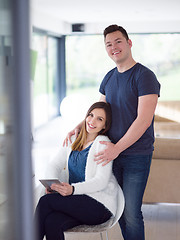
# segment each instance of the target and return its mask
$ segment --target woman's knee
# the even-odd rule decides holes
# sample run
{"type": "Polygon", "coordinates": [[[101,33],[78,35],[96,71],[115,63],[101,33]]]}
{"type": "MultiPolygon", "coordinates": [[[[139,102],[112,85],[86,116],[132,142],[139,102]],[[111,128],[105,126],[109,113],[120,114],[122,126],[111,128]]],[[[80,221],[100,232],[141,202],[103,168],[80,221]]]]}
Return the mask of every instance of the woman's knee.
{"type": "Polygon", "coordinates": [[[39,199],[38,206],[42,207],[46,207],[48,204],[48,195],[45,195],[43,196],[39,199]]]}

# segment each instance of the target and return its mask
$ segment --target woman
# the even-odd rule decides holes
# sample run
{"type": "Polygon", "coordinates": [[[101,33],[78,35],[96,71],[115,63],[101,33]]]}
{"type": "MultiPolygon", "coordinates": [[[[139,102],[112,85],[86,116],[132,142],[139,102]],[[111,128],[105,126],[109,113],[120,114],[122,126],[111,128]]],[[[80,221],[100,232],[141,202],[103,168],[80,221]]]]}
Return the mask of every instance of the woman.
{"type": "Polygon", "coordinates": [[[72,145],[66,148],[66,154],[59,153],[49,168],[48,173],[48,178],[60,178],[61,170],[65,169],[67,181],[60,184],[52,184],[50,188],[58,193],[51,193],[46,189],[46,194],[40,199],[36,209],[35,216],[37,223],[39,240],[46,236],[46,240],[64,240],[64,231],[73,227],[84,224],[93,225],[104,223],[113,215],[115,215],[117,208],[117,198],[118,184],[112,173],[112,162],[104,166],[97,164],[94,160],[94,155],[104,149],[105,145],[100,144],[99,141],[110,141],[106,135],[111,125],[111,113],[110,104],[103,102],[95,102],[89,109],[83,122],[83,126],[79,135],[72,145]]]}

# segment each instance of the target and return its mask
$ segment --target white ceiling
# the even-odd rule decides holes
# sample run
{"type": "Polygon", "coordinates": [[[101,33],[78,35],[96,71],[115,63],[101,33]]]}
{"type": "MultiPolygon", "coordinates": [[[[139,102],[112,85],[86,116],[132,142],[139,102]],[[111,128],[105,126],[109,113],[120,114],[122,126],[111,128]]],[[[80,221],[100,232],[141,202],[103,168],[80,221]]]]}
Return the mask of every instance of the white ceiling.
{"type": "Polygon", "coordinates": [[[126,1],[118,0],[31,0],[32,10],[60,20],[69,24],[78,23],[92,24],[115,23],[119,24],[127,22],[141,22],[141,24],[148,22],[164,22],[164,24],[168,24],[168,22],[180,22],[180,0],[172,0],[168,1],[162,0],[130,0],[126,1]]]}
{"type": "Polygon", "coordinates": [[[152,21],[157,20],[180,20],[180,0],[172,0],[168,1],[162,0],[130,0],[128,1],[116,0],[66,0],[32,0],[33,7],[43,12],[59,18],[66,22],[75,23],[108,22],[118,22],[122,20],[124,21],[135,20],[141,21],[146,20],[152,21]]]}

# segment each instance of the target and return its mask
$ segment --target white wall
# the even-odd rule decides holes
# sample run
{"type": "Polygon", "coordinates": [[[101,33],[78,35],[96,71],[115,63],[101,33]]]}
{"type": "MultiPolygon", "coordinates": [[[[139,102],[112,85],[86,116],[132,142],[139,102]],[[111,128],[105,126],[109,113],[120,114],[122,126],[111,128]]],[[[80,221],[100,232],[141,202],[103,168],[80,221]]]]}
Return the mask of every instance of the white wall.
{"type": "Polygon", "coordinates": [[[34,9],[31,9],[31,24],[32,26],[40,29],[45,30],[52,33],[52,34],[61,35],[65,34],[69,34],[71,30],[71,24],[68,23],[63,21],[62,19],[55,17],[51,15],[46,14],[34,9]]]}
{"type": "MultiPolygon", "coordinates": [[[[176,32],[180,32],[180,22],[179,20],[175,21],[155,21],[151,20],[153,21],[124,21],[116,22],[116,24],[123,26],[128,32],[129,33],[157,33],[176,32]]],[[[90,23],[85,25],[86,31],[86,32],[91,33],[102,33],[105,28],[106,27],[111,24],[113,23],[109,22],[105,22],[107,23],[92,24],[90,23]]]]}

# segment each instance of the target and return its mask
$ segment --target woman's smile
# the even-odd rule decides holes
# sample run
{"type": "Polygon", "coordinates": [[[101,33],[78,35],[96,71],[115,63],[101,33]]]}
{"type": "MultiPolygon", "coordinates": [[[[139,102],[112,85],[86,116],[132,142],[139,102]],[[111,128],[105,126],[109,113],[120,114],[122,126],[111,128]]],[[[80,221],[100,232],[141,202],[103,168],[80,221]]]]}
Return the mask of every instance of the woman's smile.
{"type": "Polygon", "coordinates": [[[88,123],[87,123],[89,127],[89,128],[94,129],[95,128],[92,124],[88,123]]]}
{"type": "Polygon", "coordinates": [[[106,116],[105,111],[103,109],[97,108],[95,109],[93,109],[89,114],[86,119],[86,129],[88,133],[93,133],[94,135],[94,133],[98,134],[101,130],[105,128],[106,116]]]}

